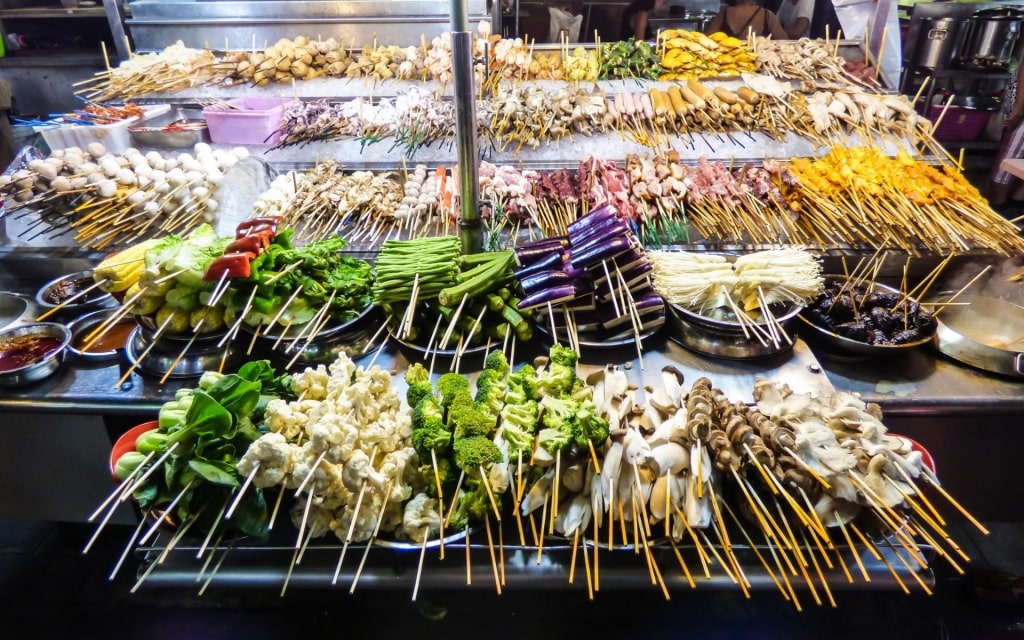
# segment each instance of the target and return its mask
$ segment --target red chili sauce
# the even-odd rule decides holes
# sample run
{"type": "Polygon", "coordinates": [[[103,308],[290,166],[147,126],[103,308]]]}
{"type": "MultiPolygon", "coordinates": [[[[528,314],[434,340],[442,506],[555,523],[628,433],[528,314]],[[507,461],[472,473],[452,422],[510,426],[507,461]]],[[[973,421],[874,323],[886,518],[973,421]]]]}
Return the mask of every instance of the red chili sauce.
{"type": "Polygon", "coordinates": [[[11,371],[38,362],[59,349],[61,345],[60,341],[52,337],[25,335],[15,337],[0,343],[0,372],[11,371]]]}

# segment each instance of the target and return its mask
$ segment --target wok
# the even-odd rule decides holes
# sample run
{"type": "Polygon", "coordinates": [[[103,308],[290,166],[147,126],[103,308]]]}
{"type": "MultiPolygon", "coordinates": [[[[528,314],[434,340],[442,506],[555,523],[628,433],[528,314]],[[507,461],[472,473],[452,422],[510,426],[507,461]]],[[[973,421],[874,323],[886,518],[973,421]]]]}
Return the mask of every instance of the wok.
{"type": "Polygon", "coordinates": [[[996,297],[976,296],[969,299],[970,305],[955,307],[947,307],[937,316],[938,326],[934,339],[936,348],[941,352],[963,363],[991,372],[1017,377],[1024,376],[1024,308],[996,297]]]}

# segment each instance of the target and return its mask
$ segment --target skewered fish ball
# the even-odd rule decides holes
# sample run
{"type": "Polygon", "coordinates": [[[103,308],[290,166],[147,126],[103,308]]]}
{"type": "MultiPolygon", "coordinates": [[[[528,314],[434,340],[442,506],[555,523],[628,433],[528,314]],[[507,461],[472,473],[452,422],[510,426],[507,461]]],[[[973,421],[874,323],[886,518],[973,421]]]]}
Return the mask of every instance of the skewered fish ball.
{"type": "Polygon", "coordinates": [[[114,180],[106,179],[96,184],[100,196],[106,198],[115,196],[117,192],[117,184],[114,180]]]}
{"type": "Polygon", "coordinates": [[[97,142],[93,142],[87,146],[86,151],[94,158],[100,158],[106,154],[106,148],[102,144],[97,142]]]}
{"type": "Polygon", "coordinates": [[[63,176],[59,176],[51,181],[50,186],[53,190],[59,193],[64,193],[73,189],[71,180],[63,176]]]}
{"type": "Polygon", "coordinates": [[[116,175],[116,179],[119,184],[129,186],[134,186],[136,183],[136,176],[134,172],[126,168],[118,171],[116,175]]]}

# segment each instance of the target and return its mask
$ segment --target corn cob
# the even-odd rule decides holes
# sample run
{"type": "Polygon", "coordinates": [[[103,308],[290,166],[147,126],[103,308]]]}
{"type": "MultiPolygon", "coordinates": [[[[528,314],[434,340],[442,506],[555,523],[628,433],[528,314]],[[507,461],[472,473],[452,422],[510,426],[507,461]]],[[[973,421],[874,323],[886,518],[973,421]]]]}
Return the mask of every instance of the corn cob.
{"type": "Polygon", "coordinates": [[[149,239],[132,246],[108,257],[93,269],[94,281],[98,283],[100,289],[106,292],[119,292],[127,290],[130,286],[138,281],[145,269],[145,253],[160,241],[157,239],[149,239]]]}

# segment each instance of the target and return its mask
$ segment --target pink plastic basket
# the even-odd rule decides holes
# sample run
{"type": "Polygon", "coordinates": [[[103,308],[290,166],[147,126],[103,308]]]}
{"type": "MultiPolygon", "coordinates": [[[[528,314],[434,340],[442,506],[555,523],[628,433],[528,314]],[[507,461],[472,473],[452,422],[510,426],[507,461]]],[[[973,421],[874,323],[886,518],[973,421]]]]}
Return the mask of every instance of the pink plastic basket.
{"type": "MultiPolygon", "coordinates": [[[[961,141],[978,139],[984,130],[993,110],[987,109],[970,109],[954,104],[949,106],[933,135],[936,140],[949,141],[961,141]]],[[[943,111],[944,105],[933,105],[929,111],[929,120],[935,122],[943,111]]]]}
{"type": "Polygon", "coordinates": [[[207,123],[211,142],[223,144],[258,145],[272,145],[277,143],[283,134],[279,130],[284,111],[288,104],[279,98],[237,98],[227,101],[238,108],[232,109],[213,106],[204,108],[203,115],[207,123]]]}

